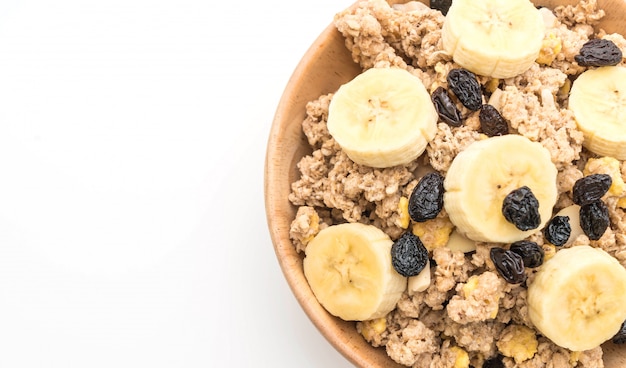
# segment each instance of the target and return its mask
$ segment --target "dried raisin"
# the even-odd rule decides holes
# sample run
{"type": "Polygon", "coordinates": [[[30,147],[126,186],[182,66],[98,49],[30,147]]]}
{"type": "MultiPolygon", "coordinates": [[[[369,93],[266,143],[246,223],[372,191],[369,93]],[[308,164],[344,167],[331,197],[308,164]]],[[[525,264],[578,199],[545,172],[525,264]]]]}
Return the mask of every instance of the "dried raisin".
{"type": "Polygon", "coordinates": [[[612,184],[612,179],[610,175],[604,174],[592,174],[577,180],[574,185],[572,191],[574,203],[582,206],[595,201],[601,199],[608,190],[612,184]]]}
{"type": "Polygon", "coordinates": [[[487,104],[483,104],[480,110],[479,116],[480,126],[483,133],[489,137],[505,135],[509,133],[509,127],[507,122],[498,111],[494,106],[487,104]]]}
{"type": "Polygon", "coordinates": [[[597,200],[588,204],[581,206],[579,213],[580,215],[580,224],[583,231],[590,240],[598,240],[605,232],[609,225],[609,211],[607,206],[602,200],[597,200]]]}
{"type": "Polygon", "coordinates": [[[430,8],[437,10],[438,10],[444,15],[446,15],[452,3],[452,0],[431,0],[430,3],[430,8]]]}
{"type": "Polygon", "coordinates": [[[618,332],[613,336],[612,341],[613,343],[618,344],[622,344],[626,343],[626,322],[623,322],[618,332]]]}
{"type": "Polygon", "coordinates": [[[444,188],[443,184],[444,180],[443,176],[437,172],[432,172],[423,176],[413,190],[409,198],[408,212],[411,219],[417,222],[423,222],[436,217],[443,207],[443,200],[444,188]]]}
{"type": "Polygon", "coordinates": [[[479,110],[482,105],[482,94],[480,85],[475,75],[468,70],[461,68],[451,69],[447,77],[447,81],[450,88],[462,104],[469,109],[475,111],[479,110]]]}
{"type": "Polygon", "coordinates": [[[523,240],[522,241],[518,241],[511,244],[510,249],[513,252],[521,256],[524,266],[530,268],[534,268],[540,266],[543,262],[545,253],[543,249],[535,242],[523,240]]]}
{"type": "Polygon", "coordinates": [[[578,54],[574,58],[577,63],[582,66],[613,66],[619,64],[622,60],[622,51],[612,41],[605,39],[593,39],[588,41],[583,45],[578,54]]]}
{"type": "Polygon", "coordinates": [[[571,227],[568,216],[555,216],[547,223],[544,229],[544,235],[546,239],[552,244],[556,246],[561,246],[565,244],[569,239],[571,232],[571,227]]]}
{"type": "Polygon", "coordinates": [[[526,279],[525,269],[522,257],[518,254],[512,251],[497,247],[490,248],[490,257],[498,272],[508,283],[517,284],[524,282],[526,279]]]}
{"type": "Polygon", "coordinates": [[[462,118],[460,110],[457,107],[446,90],[440,86],[435,90],[431,96],[431,99],[438,114],[440,119],[447,123],[449,125],[453,127],[458,127],[462,125],[462,118]]]}
{"type": "Polygon", "coordinates": [[[530,188],[526,186],[522,186],[508,194],[503,201],[502,212],[506,220],[514,225],[520,230],[525,231],[537,228],[540,224],[539,204],[537,199],[532,192],[530,188]]]}
{"type": "Polygon", "coordinates": [[[428,256],[428,251],[418,237],[409,231],[404,233],[401,237],[394,242],[391,249],[392,266],[399,274],[406,277],[415,276],[421,272],[429,261],[428,256]]]}

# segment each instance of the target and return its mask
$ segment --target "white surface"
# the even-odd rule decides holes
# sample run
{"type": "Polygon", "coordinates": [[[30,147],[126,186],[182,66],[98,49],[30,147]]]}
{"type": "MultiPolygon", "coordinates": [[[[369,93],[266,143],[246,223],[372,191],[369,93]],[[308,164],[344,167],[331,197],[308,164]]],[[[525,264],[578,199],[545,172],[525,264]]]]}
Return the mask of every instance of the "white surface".
{"type": "Polygon", "coordinates": [[[314,2],[264,1],[215,2],[203,0],[75,0],[35,1],[3,0],[0,4],[0,367],[90,367],[347,367],[352,366],[325,341],[303,313],[283,279],[270,242],[265,219],[262,182],[265,147],[273,115],[283,89],[300,57],[334,15],[353,1],[319,0],[314,2]]]}

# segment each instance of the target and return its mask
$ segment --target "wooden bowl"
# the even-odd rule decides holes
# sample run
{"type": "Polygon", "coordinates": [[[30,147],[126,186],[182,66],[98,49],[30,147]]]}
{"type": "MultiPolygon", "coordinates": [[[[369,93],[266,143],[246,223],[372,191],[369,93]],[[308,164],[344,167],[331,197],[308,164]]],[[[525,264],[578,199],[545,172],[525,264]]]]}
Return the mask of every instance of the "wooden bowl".
{"type": "MultiPolygon", "coordinates": [[[[290,192],[290,184],[298,178],[297,162],[311,150],[302,132],[301,124],[305,116],[305,104],[323,94],[332,92],[361,72],[360,67],[353,62],[340,34],[331,23],[310,47],[297,66],[288,83],[277,108],[269,136],[266,154],[264,185],[266,215],[275,253],[283,273],[298,302],[318,330],[341,354],[358,367],[404,367],[390,360],[383,348],[374,348],[356,331],[355,323],[343,321],[331,315],[318,303],[305,278],[302,266],[303,256],[297,253],[289,238],[289,228],[297,210],[287,199],[290,192]]],[[[607,12],[598,26],[610,33],[616,32],[626,36],[626,0],[598,0],[599,6],[607,12]]],[[[605,368],[626,367],[626,347],[621,349],[611,343],[605,343],[604,348],[605,368]]],[[[535,4],[551,8],[565,4],[576,4],[577,0],[535,0],[535,4]]],[[[329,24],[334,15],[329,13],[329,24]]]]}

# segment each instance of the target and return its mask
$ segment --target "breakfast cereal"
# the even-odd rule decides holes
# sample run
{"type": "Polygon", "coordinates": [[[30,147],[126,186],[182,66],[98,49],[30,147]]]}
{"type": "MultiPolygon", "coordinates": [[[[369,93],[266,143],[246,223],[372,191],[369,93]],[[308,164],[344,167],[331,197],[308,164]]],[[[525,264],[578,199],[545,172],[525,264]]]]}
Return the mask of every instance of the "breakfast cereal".
{"type": "MultiPolygon", "coordinates": [[[[408,367],[451,367],[467,358],[471,366],[480,367],[489,359],[500,356],[505,367],[603,367],[601,347],[575,352],[559,346],[536,332],[528,316],[527,291],[524,285],[507,283],[499,276],[489,255],[490,243],[477,242],[475,251],[466,254],[441,246],[427,246],[432,259],[430,286],[423,292],[402,295],[395,309],[382,319],[355,322],[356,328],[371,345],[385,349],[392,360],[408,367]]],[[[298,252],[304,252],[311,239],[325,227],[346,222],[359,222],[379,227],[395,241],[407,230],[403,223],[402,198],[408,198],[423,173],[435,171],[445,175],[455,157],[472,143],[487,138],[480,130],[477,114],[458,103],[465,124],[457,128],[439,121],[436,133],[422,156],[408,164],[385,168],[374,168],[357,164],[349,159],[325,128],[332,92],[308,103],[302,128],[312,152],[298,162],[299,177],[292,185],[289,201],[299,209],[290,229],[290,237],[298,252]]],[[[606,159],[583,148],[583,134],[578,128],[572,112],[565,107],[572,79],[586,69],[573,59],[584,43],[591,38],[608,38],[626,53],[626,40],[621,36],[592,28],[605,15],[594,0],[585,0],[574,6],[559,6],[552,12],[543,11],[548,26],[539,61],[522,74],[512,78],[502,79],[479,76],[478,80],[484,88],[484,102],[495,106],[509,123],[512,133],[524,136],[546,148],[557,170],[558,197],[555,212],[572,204],[572,189],[576,180],[593,173],[606,172],[606,159]]],[[[441,30],[445,17],[440,11],[417,5],[409,7],[391,6],[384,0],[360,0],[352,7],[337,14],[334,22],[355,62],[364,69],[395,67],[404,69],[418,77],[430,92],[441,86],[447,86],[446,76],[451,69],[458,67],[441,47],[441,30]]],[[[611,225],[598,240],[590,240],[583,234],[563,248],[587,243],[604,250],[626,267],[626,201],[622,200],[626,193],[626,187],[618,187],[606,195],[611,225]]],[[[428,240],[428,244],[445,244],[452,228],[444,209],[424,232],[441,238],[428,240]]],[[[623,186],[626,175],[626,162],[613,159],[613,182],[623,186]]],[[[555,247],[547,241],[540,231],[528,237],[543,248],[547,259],[554,253],[555,247]]],[[[532,281],[535,270],[527,269],[528,282],[532,281]]]]}

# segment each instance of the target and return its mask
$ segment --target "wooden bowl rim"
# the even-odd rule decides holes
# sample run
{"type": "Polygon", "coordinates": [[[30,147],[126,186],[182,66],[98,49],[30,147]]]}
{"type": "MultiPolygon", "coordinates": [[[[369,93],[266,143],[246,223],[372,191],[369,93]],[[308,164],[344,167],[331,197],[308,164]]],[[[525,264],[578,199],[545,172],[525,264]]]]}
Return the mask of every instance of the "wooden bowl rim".
{"type": "MultiPolygon", "coordinates": [[[[364,367],[371,364],[368,359],[364,359],[362,352],[354,346],[354,342],[347,330],[354,329],[353,323],[339,320],[330,314],[317,302],[303,274],[301,264],[301,256],[296,253],[291,243],[287,244],[289,248],[284,247],[284,233],[289,231],[284,229],[285,224],[275,217],[275,213],[280,213],[275,201],[270,200],[272,190],[272,181],[281,170],[273,164],[281,153],[279,149],[282,144],[281,133],[284,129],[286,122],[282,113],[287,109],[291,102],[291,98],[297,91],[316,62],[326,51],[326,44],[334,41],[341,36],[332,23],[324,29],[307,50],[296,67],[290,78],[278,104],[270,132],[265,159],[264,186],[266,215],[274,250],[282,272],[291,290],[302,309],[316,328],[333,347],[348,360],[359,367],[364,367]]],[[[302,120],[306,117],[303,112],[302,120]]]]}

